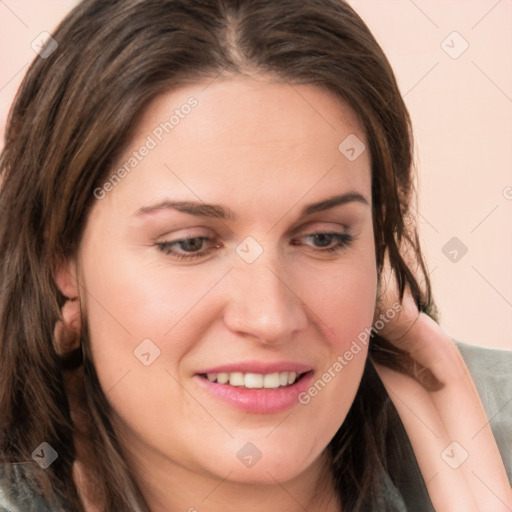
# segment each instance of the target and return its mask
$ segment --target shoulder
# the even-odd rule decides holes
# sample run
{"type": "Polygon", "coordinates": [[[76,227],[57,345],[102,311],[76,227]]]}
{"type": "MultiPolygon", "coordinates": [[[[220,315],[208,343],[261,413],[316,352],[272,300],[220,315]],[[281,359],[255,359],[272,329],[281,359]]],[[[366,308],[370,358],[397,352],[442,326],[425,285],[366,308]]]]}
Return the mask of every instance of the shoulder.
{"type": "Polygon", "coordinates": [[[28,485],[24,484],[24,480],[17,464],[13,470],[4,466],[0,466],[0,512],[58,512],[47,503],[33,490],[28,485]]]}
{"type": "Polygon", "coordinates": [[[52,510],[48,504],[43,501],[40,497],[28,493],[14,502],[8,499],[4,491],[0,487],[0,512],[52,512],[52,510]]]}
{"type": "Polygon", "coordinates": [[[512,481],[512,351],[492,349],[455,342],[467,366],[478,392],[497,443],[510,481],[512,481]]]}
{"type": "Polygon", "coordinates": [[[2,483],[0,480],[0,512],[17,512],[17,511],[8,500],[6,496],[3,488],[1,484],[2,483]]]}
{"type": "Polygon", "coordinates": [[[479,375],[492,373],[492,375],[498,378],[506,378],[510,379],[510,372],[512,360],[512,350],[505,350],[488,348],[464,343],[454,340],[456,345],[464,358],[469,369],[479,375]]]}
{"type": "Polygon", "coordinates": [[[3,490],[1,486],[0,487],[0,512],[18,512],[18,509],[14,507],[13,506],[7,499],[3,490]]]}

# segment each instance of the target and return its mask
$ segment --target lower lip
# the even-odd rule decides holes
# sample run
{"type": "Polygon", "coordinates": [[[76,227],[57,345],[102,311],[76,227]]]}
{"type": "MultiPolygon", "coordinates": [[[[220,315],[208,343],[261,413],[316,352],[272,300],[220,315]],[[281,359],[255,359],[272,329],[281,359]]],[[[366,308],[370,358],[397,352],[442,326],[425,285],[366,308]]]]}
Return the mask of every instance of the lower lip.
{"type": "Polygon", "coordinates": [[[312,376],[312,372],[309,372],[301,377],[299,381],[289,386],[271,389],[251,389],[212,382],[205,378],[198,375],[194,377],[208,392],[234,408],[241,410],[245,412],[260,414],[272,414],[282,412],[289,409],[295,405],[299,404],[298,396],[308,389],[312,376]]]}

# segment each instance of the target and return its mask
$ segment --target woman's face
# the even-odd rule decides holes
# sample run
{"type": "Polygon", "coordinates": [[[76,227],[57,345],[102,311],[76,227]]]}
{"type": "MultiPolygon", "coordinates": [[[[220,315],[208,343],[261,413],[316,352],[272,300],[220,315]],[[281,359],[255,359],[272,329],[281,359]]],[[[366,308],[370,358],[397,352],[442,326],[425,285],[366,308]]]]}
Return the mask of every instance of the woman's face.
{"type": "Polygon", "coordinates": [[[356,337],[372,324],[376,295],[376,266],[371,209],[370,156],[363,148],[366,138],[352,109],[315,86],[279,84],[245,78],[217,79],[212,82],[189,86],[155,99],[146,111],[131,142],[114,167],[117,177],[97,192],[76,262],[82,306],[86,312],[93,361],[103,390],[115,413],[115,425],[126,453],[150,478],[161,472],[250,483],[290,480],[319,466],[321,454],[346,417],[359,384],[368,350],[356,337]]]}

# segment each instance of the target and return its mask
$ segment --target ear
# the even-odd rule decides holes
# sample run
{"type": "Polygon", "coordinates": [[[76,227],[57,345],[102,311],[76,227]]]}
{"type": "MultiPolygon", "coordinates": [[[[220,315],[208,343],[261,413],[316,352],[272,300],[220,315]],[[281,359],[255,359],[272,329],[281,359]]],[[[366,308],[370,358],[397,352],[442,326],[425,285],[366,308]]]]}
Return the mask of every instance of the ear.
{"type": "Polygon", "coordinates": [[[55,327],[54,334],[57,352],[62,356],[66,356],[76,349],[80,347],[81,319],[81,311],[79,297],[77,267],[74,261],[69,260],[60,262],[55,274],[55,280],[58,288],[63,295],[68,299],[64,304],[61,310],[62,316],[62,321],[58,321],[55,327]]]}
{"type": "Polygon", "coordinates": [[[62,315],[62,319],[57,322],[54,329],[54,335],[56,350],[59,355],[65,357],[80,347],[81,333],[81,312],[79,300],[70,300],[65,302],[61,310],[62,315]]]}
{"type": "Polygon", "coordinates": [[[58,265],[55,275],[55,280],[58,288],[63,295],[70,300],[74,300],[78,298],[79,294],[78,284],[77,267],[75,260],[63,260],[58,265]]]}

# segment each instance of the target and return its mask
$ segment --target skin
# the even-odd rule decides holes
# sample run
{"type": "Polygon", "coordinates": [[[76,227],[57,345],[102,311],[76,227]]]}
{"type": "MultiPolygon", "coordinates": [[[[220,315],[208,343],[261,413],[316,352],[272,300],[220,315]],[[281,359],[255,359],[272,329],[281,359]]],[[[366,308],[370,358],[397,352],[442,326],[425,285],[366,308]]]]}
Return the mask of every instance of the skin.
{"type": "MultiPolygon", "coordinates": [[[[63,310],[64,324],[56,326],[61,353],[72,349],[78,340],[80,310],[87,319],[93,359],[100,383],[115,412],[115,427],[121,438],[126,459],[138,475],[138,482],[151,510],[226,511],[341,511],[324,465],[324,449],[345,418],[358,386],[367,353],[365,348],[307,405],[298,404],[283,413],[264,415],[237,411],[205,392],[193,375],[198,369],[231,362],[288,360],[310,364],[318,378],[347,350],[353,340],[399,300],[392,273],[386,269],[380,301],[376,304],[376,281],[371,206],[370,159],[366,151],[351,163],[336,148],[350,134],[367,141],[352,109],[314,86],[291,86],[260,80],[238,78],[193,86],[160,97],[149,106],[119,164],[140,148],[158,124],[193,95],[199,106],[139,163],[134,171],[94,205],[76,258],[63,264],[56,277],[61,291],[72,300],[63,310]],[[199,218],[165,208],[142,218],[132,213],[165,198],[221,204],[234,212],[236,219],[199,218]],[[218,244],[206,257],[184,262],[160,251],[157,243],[193,236],[215,237],[218,244]],[[299,219],[301,207],[348,191],[360,193],[369,203],[352,202],[299,219]],[[338,252],[326,254],[317,247],[318,239],[306,236],[319,229],[353,234],[354,240],[338,252]],[[160,356],[147,368],[134,357],[133,350],[148,337],[160,348],[160,356]],[[264,252],[250,265],[235,250],[248,235],[257,240],[264,252]],[[264,455],[256,465],[247,469],[235,455],[249,441],[264,455]]],[[[407,431],[436,512],[499,512],[512,509],[512,493],[490,426],[464,361],[449,336],[430,317],[418,311],[407,289],[402,310],[379,332],[445,384],[440,391],[428,391],[412,378],[378,365],[377,369],[407,431]],[[440,455],[453,440],[463,447],[470,457],[457,468],[450,467],[440,455]]],[[[79,459],[74,465],[74,477],[88,512],[99,511],[79,459]]]]}
{"type": "MultiPolygon", "coordinates": [[[[461,510],[475,512],[504,512],[512,509],[512,494],[510,484],[490,424],[467,367],[460,353],[450,337],[437,323],[424,313],[419,313],[410,293],[406,293],[402,309],[394,322],[388,324],[381,333],[399,348],[408,352],[414,361],[431,372],[443,385],[442,390],[428,391],[417,380],[380,365],[375,366],[400,416],[411,443],[435,510],[441,512],[457,512],[461,510]]],[[[398,293],[388,266],[384,283],[382,304],[396,300],[398,293]]]]}
{"type": "MultiPolygon", "coordinates": [[[[67,296],[76,296],[89,324],[92,357],[102,387],[115,412],[115,428],[122,439],[125,455],[140,476],[143,491],[151,510],[246,510],[249,495],[252,510],[339,510],[324,464],[324,449],[344,420],[357,390],[366,358],[366,347],[308,404],[297,404],[282,413],[260,414],[238,411],[204,390],[194,375],[201,369],[239,361],[294,361],[312,366],[316,381],[373,321],[377,281],[371,205],[370,157],[366,150],[352,163],[337,148],[350,133],[367,140],[352,109],[321,89],[244,78],[218,79],[207,87],[200,83],[159,97],[147,109],[120,163],[141,147],[155,128],[192,95],[199,105],[137,165],[136,169],[93,206],[76,260],[68,262],[59,283],[67,296]],[[229,208],[236,218],[226,219],[193,216],[167,207],[139,216],[136,211],[167,199],[204,202],[229,208]],[[187,237],[207,237],[219,245],[206,244],[199,259],[181,261],[157,245],[187,237]],[[354,201],[301,217],[302,208],[348,192],[360,194],[366,203],[354,201]],[[134,357],[134,349],[147,337],[159,348],[160,356],[147,368],[134,357]],[[235,250],[247,236],[253,237],[264,251],[252,264],[244,261],[235,250]],[[249,469],[235,455],[249,441],[263,454],[261,460],[249,469]],[[336,247],[344,232],[354,239],[331,253],[312,234],[320,232],[337,233],[327,239],[328,247],[336,247]],[[314,497],[321,481],[322,491],[323,500],[314,497]]],[[[173,251],[183,254],[183,246],[174,246],[173,251]]]]}

